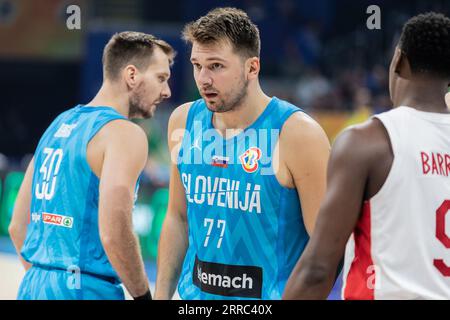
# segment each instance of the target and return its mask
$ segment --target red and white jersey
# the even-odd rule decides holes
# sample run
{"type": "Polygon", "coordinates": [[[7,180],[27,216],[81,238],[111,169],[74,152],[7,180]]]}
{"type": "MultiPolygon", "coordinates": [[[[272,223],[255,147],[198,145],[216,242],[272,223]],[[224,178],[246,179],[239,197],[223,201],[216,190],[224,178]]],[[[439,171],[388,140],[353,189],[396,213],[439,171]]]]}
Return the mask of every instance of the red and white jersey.
{"type": "Polygon", "coordinates": [[[450,115],[424,112],[407,107],[399,107],[393,110],[374,116],[383,123],[389,135],[394,155],[393,163],[385,183],[377,194],[364,203],[362,213],[346,248],[342,295],[342,299],[450,299],[450,115]]]}

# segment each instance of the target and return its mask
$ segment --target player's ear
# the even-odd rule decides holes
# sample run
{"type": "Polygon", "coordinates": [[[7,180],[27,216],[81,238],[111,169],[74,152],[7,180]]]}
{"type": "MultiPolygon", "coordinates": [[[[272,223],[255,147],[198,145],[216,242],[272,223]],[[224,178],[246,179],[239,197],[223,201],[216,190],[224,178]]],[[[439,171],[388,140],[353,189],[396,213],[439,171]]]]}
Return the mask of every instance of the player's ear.
{"type": "Polygon", "coordinates": [[[127,65],[123,70],[123,76],[125,81],[127,85],[130,89],[134,88],[137,84],[137,78],[138,72],[137,68],[133,65],[127,65]]]}
{"type": "Polygon", "coordinates": [[[412,73],[409,61],[406,55],[401,49],[397,48],[398,52],[398,60],[396,63],[395,68],[395,72],[400,76],[403,78],[408,79],[410,78],[412,73]]]}
{"type": "Polygon", "coordinates": [[[258,76],[260,69],[260,62],[259,58],[255,57],[253,57],[246,60],[246,67],[247,75],[249,80],[256,79],[258,76]]]}
{"type": "Polygon", "coordinates": [[[397,46],[395,49],[395,50],[392,62],[392,68],[395,74],[400,75],[400,65],[402,57],[402,53],[401,49],[397,46]]]}

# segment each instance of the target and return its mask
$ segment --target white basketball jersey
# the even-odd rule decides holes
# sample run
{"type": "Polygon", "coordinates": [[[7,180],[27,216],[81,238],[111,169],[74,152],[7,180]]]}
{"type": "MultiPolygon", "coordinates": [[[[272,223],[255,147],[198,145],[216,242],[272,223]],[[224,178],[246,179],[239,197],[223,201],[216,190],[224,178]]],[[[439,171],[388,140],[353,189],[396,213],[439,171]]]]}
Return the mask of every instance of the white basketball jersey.
{"type": "Polygon", "coordinates": [[[388,177],[379,192],[363,205],[362,213],[346,249],[342,295],[343,299],[450,299],[450,115],[424,112],[407,107],[399,107],[393,110],[374,116],[383,123],[390,137],[394,158],[388,177]]]}

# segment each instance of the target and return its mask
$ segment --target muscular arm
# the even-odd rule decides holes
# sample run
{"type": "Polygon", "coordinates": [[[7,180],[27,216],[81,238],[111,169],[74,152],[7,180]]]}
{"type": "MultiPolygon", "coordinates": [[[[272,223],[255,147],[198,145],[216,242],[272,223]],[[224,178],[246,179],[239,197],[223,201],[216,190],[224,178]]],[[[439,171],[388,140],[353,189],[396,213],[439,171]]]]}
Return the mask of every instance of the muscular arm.
{"type": "Polygon", "coordinates": [[[327,136],[321,127],[311,117],[299,112],[291,116],[286,122],[281,135],[281,156],[287,166],[295,186],[298,192],[301,202],[303,218],[307,231],[310,236],[313,232],[320,205],[325,193],[326,187],[326,175],[327,167],[330,151],[330,145],[327,136]]]}
{"type": "Polygon", "coordinates": [[[146,293],[148,289],[148,282],[140,252],[138,241],[133,231],[132,220],[132,212],[136,182],[146,162],[148,150],[147,138],[142,130],[131,122],[119,120],[109,123],[102,131],[102,137],[105,147],[103,162],[100,179],[99,196],[99,230],[102,243],[109,260],[126,288],[133,297],[137,297],[146,293]]]}
{"type": "Polygon", "coordinates": [[[289,279],[282,299],[326,299],[334,283],[339,262],[343,256],[346,244],[357,222],[365,196],[365,190],[372,164],[376,154],[381,155],[377,150],[378,146],[386,147],[376,141],[380,137],[372,130],[368,130],[367,125],[352,128],[345,131],[338,137],[333,147],[328,167],[327,184],[327,193],[321,206],[314,232],[306,248],[289,279]]]}
{"type": "Polygon", "coordinates": [[[34,157],[30,163],[26,171],[25,176],[18,193],[15,204],[11,221],[8,229],[10,236],[20,260],[25,269],[28,270],[31,266],[31,264],[25,261],[20,254],[22,247],[26,237],[27,227],[30,217],[30,211],[32,191],[32,183],[34,168],[34,157]]]}
{"type": "Polygon", "coordinates": [[[185,104],[176,109],[170,117],[168,131],[168,140],[169,150],[171,154],[171,170],[169,190],[169,202],[166,217],[163,224],[158,248],[157,267],[157,279],[156,284],[155,299],[171,299],[176,289],[177,282],[180,274],[182,265],[188,245],[188,240],[185,193],[176,163],[179,147],[182,140],[182,130],[184,129],[188,110],[190,104],[185,104]]]}

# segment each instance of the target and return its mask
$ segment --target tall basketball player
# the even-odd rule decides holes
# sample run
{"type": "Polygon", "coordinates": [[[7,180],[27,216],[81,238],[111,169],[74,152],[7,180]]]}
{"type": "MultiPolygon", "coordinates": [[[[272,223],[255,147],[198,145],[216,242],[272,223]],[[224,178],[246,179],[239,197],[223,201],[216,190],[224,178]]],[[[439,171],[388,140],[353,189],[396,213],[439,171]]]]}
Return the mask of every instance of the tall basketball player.
{"type": "Polygon", "coordinates": [[[450,114],[445,102],[445,97],[450,81],[450,19],[441,14],[429,13],[415,16],[405,24],[390,67],[390,94],[395,109],[376,116],[362,124],[348,129],[337,139],[333,148],[328,171],[328,188],[324,202],[321,207],[314,234],[288,282],[283,298],[290,299],[309,299],[326,298],[332,287],[336,273],[336,268],[345,250],[344,283],[342,295],[344,299],[450,299],[450,229],[448,224],[450,213],[450,114]]]}
{"type": "Polygon", "coordinates": [[[161,235],[158,253],[158,268],[155,298],[170,300],[178,284],[178,291],[182,299],[280,299],[285,284],[313,229],[320,202],[325,191],[327,161],[329,154],[329,142],[321,127],[297,107],[276,97],[268,97],[261,89],[258,79],[260,68],[260,41],[258,29],[243,11],[232,8],[217,8],[184,28],[184,38],[192,45],[191,58],[195,80],[202,99],[182,105],[173,112],[169,122],[169,147],[172,153],[169,207],[161,235]]]}
{"type": "Polygon", "coordinates": [[[96,97],[86,105],[79,105],[59,115],[45,132],[38,145],[19,192],[9,230],[16,248],[27,271],[19,290],[18,299],[125,299],[120,283],[122,282],[134,298],[150,299],[151,296],[138,243],[132,228],[132,210],[138,187],[139,177],[147,159],[147,138],[142,129],[128,120],[132,118],[147,118],[152,116],[157,104],[171,95],[167,81],[170,75],[170,65],[174,55],[173,49],[165,42],[147,34],[132,32],[123,32],[113,36],[104,49],[103,60],[104,82],[96,97]]]}

